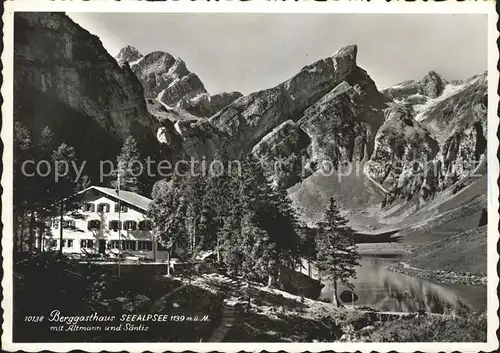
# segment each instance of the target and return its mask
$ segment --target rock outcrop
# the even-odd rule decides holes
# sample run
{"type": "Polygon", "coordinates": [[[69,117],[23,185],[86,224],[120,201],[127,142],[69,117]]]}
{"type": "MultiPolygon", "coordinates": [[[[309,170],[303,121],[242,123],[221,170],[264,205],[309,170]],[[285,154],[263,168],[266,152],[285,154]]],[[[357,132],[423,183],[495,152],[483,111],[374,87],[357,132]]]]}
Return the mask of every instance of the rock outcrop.
{"type": "Polygon", "coordinates": [[[368,173],[390,191],[382,205],[388,205],[401,198],[408,200],[416,196],[426,200],[430,199],[438,192],[451,187],[454,194],[465,186],[464,181],[472,175],[480,176],[486,174],[486,152],[487,142],[486,138],[487,120],[487,86],[486,73],[464,81],[448,95],[432,100],[420,114],[420,122],[414,121],[411,106],[395,108],[389,111],[387,120],[377,134],[376,141],[376,151],[368,165],[368,173]],[[405,130],[411,131],[411,134],[396,133],[402,129],[396,128],[389,117],[403,110],[405,118],[398,121],[406,123],[405,130]],[[408,163],[413,160],[413,167],[408,163]],[[386,133],[389,126],[390,134],[386,133]]]}
{"type": "Polygon", "coordinates": [[[232,92],[226,92],[215,94],[210,97],[210,106],[211,112],[210,114],[212,115],[216,113],[225,107],[232,103],[237,99],[243,96],[240,92],[234,91],[232,92]]]}
{"type": "Polygon", "coordinates": [[[386,106],[387,101],[378,91],[374,83],[364,70],[356,67],[348,77],[314,104],[307,108],[298,122],[299,126],[309,135],[312,140],[311,148],[312,162],[317,164],[323,159],[328,159],[335,165],[346,161],[361,160],[370,156],[374,148],[374,136],[384,120],[383,110],[386,106]]]}
{"type": "Polygon", "coordinates": [[[455,88],[454,93],[445,99],[438,100],[427,108],[421,115],[421,121],[440,141],[444,141],[453,134],[463,129],[468,125],[476,121],[484,120],[486,112],[487,100],[487,77],[485,73],[467,80],[459,86],[455,88]]]}
{"type": "Polygon", "coordinates": [[[154,154],[157,147],[153,133],[158,125],[148,113],[144,99],[144,92],[141,84],[127,65],[120,67],[106,51],[98,38],[79,26],[63,13],[45,13],[25,12],[15,14],[14,76],[14,118],[28,127],[35,136],[46,126],[51,129],[57,141],[66,142],[74,146],[80,159],[88,161],[89,174],[96,176],[98,164],[91,161],[104,160],[114,160],[123,140],[131,135],[136,138],[143,153],[154,154]]]}
{"type": "Polygon", "coordinates": [[[146,98],[158,99],[162,103],[173,108],[178,108],[186,111],[193,115],[200,117],[207,117],[215,113],[242,95],[238,92],[222,93],[212,96],[208,93],[199,77],[194,73],[188,70],[185,62],[179,58],[175,58],[168,53],[160,51],[152,52],[146,55],[142,55],[137,49],[131,46],[127,46],[122,48],[116,57],[116,61],[121,65],[128,63],[141,82],[144,88],[144,93],[146,98]]]}
{"type": "Polygon", "coordinates": [[[269,133],[258,143],[253,147],[252,152],[260,161],[265,171],[273,180],[277,184],[289,186],[293,185],[308,175],[303,175],[303,171],[307,172],[307,169],[302,169],[302,163],[310,159],[310,151],[309,146],[311,142],[310,138],[296,123],[291,120],[287,120],[269,133]]]}
{"type": "Polygon", "coordinates": [[[439,145],[426,128],[414,119],[411,107],[392,104],[386,111],[386,120],[377,133],[375,140],[375,150],[367,166],[367,171],[374,180],[379,183],[386,189],[392,191],[389,197],[403,197],[408,200],[418,193],[424,181],[424,173],[427,168],[428,162],[432,161],[439,151],[439,145]]]}
{"type": "Polygon", "coordinates": [[[288,120],[297,121],[306,109],[344,80],[356,67],[356,61],[357,47],[353,45],[341,49],[332,56],[305,67],[294,77],[272,88],[254,93],[238,99],[211,118],[211,122],[232,139],[236,149],[247,152],[267,134],[277,126],[288,120]]]}
{"type": "Polygon", "coordinates": [[[128,63],[141,82],[144,88],[144,93],[146,98],[154,98],[169,106],[181,108],[190,112],[195,115],[202,116],[210,113],[209,102],[209,95],[199,77],[188,70],[184,61],[165,52],[157,51],[148,54],[144,56],[131,46],[127,46],[120,51],[116,58],[117,61],[123,65],[128,63]]]}
{"type": "Polygon", "coordinates": [[[137,49],[129,45],[121,49],[116,57],[116,59],[119,65],[123,65],[124,63],[128,63],[130,64],[135,62],[142,58],[143,56],[137,49]]]}

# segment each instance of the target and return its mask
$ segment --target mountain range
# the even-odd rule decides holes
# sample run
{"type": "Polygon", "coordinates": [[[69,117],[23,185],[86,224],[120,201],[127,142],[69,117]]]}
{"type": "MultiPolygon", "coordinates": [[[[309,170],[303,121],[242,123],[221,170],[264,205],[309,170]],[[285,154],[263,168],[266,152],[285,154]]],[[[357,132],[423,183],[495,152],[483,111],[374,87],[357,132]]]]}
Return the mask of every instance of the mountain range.
{"type": "MultiPolygon", "coordinates": [[[[198,75],[190,71],[183,60],[161,51],[144,54],[127,45],[114,57],[107,53],[100,40],[62,13],[15,13],[15,50],[14,117],[35,133],[48,125],[60,141],[68,141],[89,165],[97,165],[99,160],[114,159],[124,139],[129,136],[135,137],[143,154],[173,161],[189,158],[215,158],[219,155],[235,155],[250,153],[269,161],[280,159],[285,167],[280,174],[267,167],[269,177],[287,187],[296,208],[304,221],[312,223],[322,216],[327,201],[332,195],[336,198],[355,229],[376,234],[396,229],[410,242],[420,243],[477,227],[486,204],[487,74],[483,73],[461,81],[448,81],[432,70],[419,81],[410,80],[380,91],[367,71],[357,65],[358,46],[351,45],[338,49],[333,55],[310,64],[282,83],[245,96],[238,92],[209,93],[198,75]],[[340,178],[337,173],[325,175],[322,164],[331,160],[335,166],[342,162],[353,162],[358,170],[340,178]]],[[[97,175],[96,168],[90,174],[94,179],[97,175]]]]}

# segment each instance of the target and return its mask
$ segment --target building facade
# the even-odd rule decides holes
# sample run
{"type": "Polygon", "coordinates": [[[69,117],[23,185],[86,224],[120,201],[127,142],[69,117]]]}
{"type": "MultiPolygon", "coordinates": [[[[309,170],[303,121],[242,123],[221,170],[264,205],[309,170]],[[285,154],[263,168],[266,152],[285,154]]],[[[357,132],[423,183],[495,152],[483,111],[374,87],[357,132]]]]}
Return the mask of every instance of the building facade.
{"type": "Polygon", "coordinates": [[[60,249],[60,232],[62,224],[63,236],[63,253],[70,254],[101,254],[107,257],[116,257],[121,253],[125,255],[146,258],[161,261],[167,259],[167,250],[155,240],[152,223],[147,217],[147,210],[152,200],[136,193],[128,191],[122,191],[118,194],[116,190],[109,188],[92,186],[79,193],[78,203],[81,207],[63,212],[63,220],[61,225],[60,215],[55,215],[48,220],[47,230],[44,241],[45,250],[60,249]]]}

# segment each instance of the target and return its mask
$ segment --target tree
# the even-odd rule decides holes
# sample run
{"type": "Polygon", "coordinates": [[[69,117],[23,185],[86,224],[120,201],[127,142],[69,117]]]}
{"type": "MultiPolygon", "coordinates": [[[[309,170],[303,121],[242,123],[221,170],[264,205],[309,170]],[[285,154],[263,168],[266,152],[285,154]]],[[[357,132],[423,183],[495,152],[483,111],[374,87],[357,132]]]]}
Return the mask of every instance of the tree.
{"type": "Polygon", "coordinates": [[[152,195],[153,199],[148,211],[148,215],[153,222],[154,226],[154,230],[160,243],[167,248],[167,273],[170,274],[170,265],[171,251],[173,247],[187,247],[188,243],[188,233],[185,221],[187,205],[184,195],[183,185],[179,179],[175,177],[172,181],[162,180],[155,184],[152,195]]]}
{"type": "MultiPolygon", "coordinates": [[[[312,271],[311,262],[316,260],[316,253],[317,255],[316,246],[316,239],[317,233],[316,229],[309,227],[306,225],[302,225],[300,232],[300,251],[301,257],[307,261],[307,266],[308,276],[312,277],[312,271]]],[[[302,266],[302,263],[299,265],[302,266]]]]}
{"type": "Polygon", "coordinates": [[[51,193],[53,198],[58,206],[59,210],[60,225],[59,226],[60,236],[59,253],[62,254],[63,248],[63,224],[64,212],[69,210],[74,207],[73,202],[67,199],[72,197],[78,189],[79,184],[73,168],[71,168],[71,164],[77,164],[77,158],[74,148],[63,142],[59,147],[54,150],[52,154],[52,159],[55,166],[54,171],[58,176],[57,181],[54,175],[54,182],[51,193]]]}
{"type": "Polygon", "coordinates": [[[23,125],[19,122],[15,122],[14,127],[14,140],[13,179],[14,203],[13,207],[14,215],[14,219],[20,222],[16,222],[16,227],[14,233],[14,247],[15,251],[20,250],[22,251],[23,243],[25,218],[26,212],[29,208],[30,192],[30,177],[21,169],[24,161],[28,160],[32,152],[32,139],[31,132],[23,125]]]}
{"type": "Polygon", "coordinates": [[[348,279],[356,277],[356,267],[359,266],[359,256],[355,242],[352,229],[347,226],[348,221],[342,216],[335,202],[334,198],[331,198],[329,206],[325,213],[324,221],[318,224],[319,230],[317,245],[317,259],[316,264],[321,277],[332,281],[333,287],[333,291],[332,302],[339,306],[340,304],[337,295],[338,282],[348,283],[348,279]]]}
{"type": "MultiPolygon", "coordinates": [[[[54,199],[51,196],[54,186],[53,170],[49,175],[49,177],[43,177],[35,176],[32,181],[36,184],[31,189],[31,193],[34,197],[32,198],[34,203],[33,209],[36,210],[37,218],[37,226],[39,234],[38,236],[40,251],[43,251],[43,237],[46,227],[45,218],[49,216],[50,212],[50,206],[54,199]]],[[[35,145],[36,150],[32,153],[37,160],[42,161],[51,161],[55,145],[54,136],[51,130],[46,126],[41,131],[35,145]]],[[[30,240],[30,244],[32,244],[32,240],[30,240]]],[[[32,238],[31,233],[29,238],[32,238]]]]}
{"type": "Polygon", "coordinates": [[[207,229],[207,215],[208,211],[205,207],[205,199],[207,188],[207,183],[204,177],[197,175],[191,175],[185,182],[185,195],[187,206],[187,210],[186,225],[189,232],[190,240],[190,252],[193,258],[197,251],[203,249],[203,244],[207,229]]]}
{"type": "Polygon", "coordinates": [[[139,177],[142,171],[142,163],[141,156],[138,149],[136,140],[130,135],[124,142],[120,153],[117,157],[117,168],[113,172],[114,179],[111,183],[112,187],[118,189],[118,180],[120,180],[120,189],[135,192],[140,192],[143,187],[139,177]]]}

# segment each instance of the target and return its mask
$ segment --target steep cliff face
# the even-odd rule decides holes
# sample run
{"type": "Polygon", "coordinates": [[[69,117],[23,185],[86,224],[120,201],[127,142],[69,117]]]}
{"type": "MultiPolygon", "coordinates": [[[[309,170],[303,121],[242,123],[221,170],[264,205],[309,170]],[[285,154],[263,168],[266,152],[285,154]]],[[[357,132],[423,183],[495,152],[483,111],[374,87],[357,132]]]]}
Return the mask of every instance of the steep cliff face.
{"type": "Polygon", "coordinates": [[[383,110],[386,106],[386,100],[378,91],[374,83],[364,70],[357,67],[341,83],[308,108],[298,122],[299,126],[311,137],[312,141],[311,147],[312,163],[320,163],[322,159],[329,159],[334,165],[346,161],[361,160],[370,156],[373,151],[375,134],[384,121],[383,110]]]}
{"type": "Polygon", "coordinates": [[[14,117],[32,130],[35,135],[46,125],[54,132],[57,140],[64,141],[74,146],[80,158],[89,161],[100,159],[114,159],[122,141],[130,135],[134,136],[145,153],[154,154],[156,147],[154,133],[158,124],[148,114],[141,84],[127,65],[120,67],[106,51],[97,37],[83,29],[62,13],[31,13],[15,13],[14,76],[14,117]]]}
{"type": "Polygon", "coordinates": [[[367,166],[366,170],[372,178],[386,189],[397,195],[409,199],[420,190],[423,182],[423,174],[428,162],[432,160],[438,153],[439,147],[437,142],[425,127],[414,119],[411,107],[393,104],[386,111],[386,120],[377,133],[375,140],[375,150],[367,166]]]}
{"type": "Polygon", "coordinates": [[[303,168],[303,163],[310,160],[310,149],[311,137],[301,129],[298,124],[288,119],[262,138],[262,140],[253,147],[252,152],[262,162],[261,164],[274,183],[287,186],[293,185],[309,175],[308,170],[303,168]]]}

